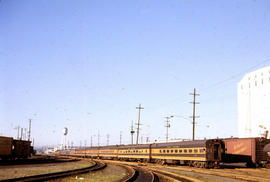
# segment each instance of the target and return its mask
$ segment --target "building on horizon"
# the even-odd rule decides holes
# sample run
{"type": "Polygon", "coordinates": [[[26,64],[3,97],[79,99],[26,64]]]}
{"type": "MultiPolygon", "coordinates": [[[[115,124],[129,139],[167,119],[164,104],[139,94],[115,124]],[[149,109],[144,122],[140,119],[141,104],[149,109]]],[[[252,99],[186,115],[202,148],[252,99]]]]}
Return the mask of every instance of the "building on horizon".
{"type": "Polygon", "coordinates": [[[260,137],[264,136],[270,129],[270,66],[268,66],[246,74],[238,84],[238,133],[239,137],[260,137]]]}

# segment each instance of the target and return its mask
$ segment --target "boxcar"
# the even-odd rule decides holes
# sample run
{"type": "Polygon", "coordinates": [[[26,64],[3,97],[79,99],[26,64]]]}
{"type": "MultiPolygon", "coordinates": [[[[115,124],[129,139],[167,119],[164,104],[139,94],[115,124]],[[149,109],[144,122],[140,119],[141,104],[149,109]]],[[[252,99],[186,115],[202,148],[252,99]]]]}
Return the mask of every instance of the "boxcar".
{"type": "Polygon", "coordinates": [[[245,162],[248,167],[253,167],[264,166],[267,160],[267,155],[263,150],[264,146],[269,143],[270,143],[270,139],[260,138],[226,138],[228,139],[223,139],[225,146],[225,153],[223,158],[223,162],[228,163],[234,163],[245,162]]]}
{"type": "Polygon", "coordinates": [[[12,148],[13,144],[12,146],[13,139],[10,137],[6,137],[0,136],[0,158],[3,159],[9,159],[12,155],[12,148]]]}
{"type": "Polygon", "coordinates": [[[13,149],[12,154],[13,158],[27,158],[31,156],[31,143],[30,141],[20,140],[13,140],[14,151],[13,149]]]}
{"type": "Polygon", "coordinates": [[[265,165],[266,168],[270,168],[270,143],[266,145],[265,144],[265,148],[264,146],[263,153],[264,151],[267,156],[267,161],[265,165]]]}

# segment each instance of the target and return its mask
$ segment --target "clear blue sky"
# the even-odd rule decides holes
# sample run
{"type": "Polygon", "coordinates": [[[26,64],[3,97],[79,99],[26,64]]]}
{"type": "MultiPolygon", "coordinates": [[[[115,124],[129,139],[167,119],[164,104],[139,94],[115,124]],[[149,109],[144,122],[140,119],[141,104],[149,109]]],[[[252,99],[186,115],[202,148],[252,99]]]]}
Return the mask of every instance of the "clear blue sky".
{"type": "MultiPolygon", "coordinates": [[[[28,128],[28,118],[33,118],[32,135],[37,146],[61,144],[62,128],[69,127],[68,140],[77,145],[86,139],[89,146],[91,135],[96,135],[100,129],[101,144],[106,144],[106,135],[110,134],[110,144],[118,144],[120,131],[123,131],[123,143],[130,143],[129,129],[132,120],[137,121],[137,112],[135,108],[140,102],[145,109],[142,112],[142,137],[149,136],[151,141],[158,139],[165,139],[164,117],[170,115],[189,117],[192,113],[192,98],[189,94],[196,87],[200,93],[197,113],[200,117],[197,127],[196,138],[237,136],[237,83],[245,73],[261,67],[270,65],[270,48],[270,0],[233,0],[213,1],[171,0],[167,1],[145,0],[136,1],[64,0],[1,0],[0,6],[0,135],[16,137],[16,126],[28,128]]],[[[192,127],[191,122],[180,117],[171,119],[170,138],[191,138],[192,127]]],[[[95,145],[98,137],[94,137],[95,145]]]]}

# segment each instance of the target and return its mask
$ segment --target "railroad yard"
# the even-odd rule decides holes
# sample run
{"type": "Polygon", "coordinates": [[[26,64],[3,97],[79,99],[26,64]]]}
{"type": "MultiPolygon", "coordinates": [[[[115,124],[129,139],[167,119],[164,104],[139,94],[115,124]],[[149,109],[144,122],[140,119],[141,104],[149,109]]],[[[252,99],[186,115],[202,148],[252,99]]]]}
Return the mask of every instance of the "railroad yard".
{"type": "Polygon", "coordinates": [[[221,165],[219,169],[208,169],[177,165],[163,165],[151,163],[133,162],[110,160],[106,160],[82,158],[74,160],[74,158],[64,158],[48,158],[41,160],[39,159],[35,162],[33,161],[26,164],[21,163],[13,164],[4,163],[0,164],[0,181],[35,181],[39,180],[62,181],[60,182],[69,181],[87,181],[91,182],[98,181],[109,181],[114,182],[131,181],[144,182],[159,181],[163,182],[176,181],[192,181],[199,182],[217,181],[232,182],[245,181],[268,182],[270,181],[270,169],[262,168],[249,168],[238,166],[235,167],[230,165],[221,165]]]}
{"type": "Polygon", "coordinates": [[[98,182],[270,182],[270,16],[270,0],[228,1],[195,0],[145,1],[132,1],[120,0],[114,1],[60,0],[56,1],[14,0],[0,0],[0,164],[0,182],[19,181],[71,182],[75,181],[98,182]]]}

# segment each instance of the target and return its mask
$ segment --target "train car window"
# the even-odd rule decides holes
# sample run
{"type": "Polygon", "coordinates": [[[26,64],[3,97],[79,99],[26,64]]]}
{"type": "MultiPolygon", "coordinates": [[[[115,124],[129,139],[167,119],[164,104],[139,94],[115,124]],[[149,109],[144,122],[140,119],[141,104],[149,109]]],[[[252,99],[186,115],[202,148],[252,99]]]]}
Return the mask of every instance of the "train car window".
{"type": "Polygon", "coordinates": [[[187,149],[186,150],[185,148],[184,153],[187,153],[187,149]]]}
{"type": "Polygon", "coordinates": [[[144,151],[147,153],[147,150],[144,151]]]}
{"type": "Polygon", "coordinates": [[[194,153],[198,153],[198,149],[194,149],[194,153]]]}
{"type": "Polygon", "coordinates": [[[175,152],[176,153],[179,151],[176,149],[175,152]]]}
{"type": "Polygon", "coordinates": [[[160,150],[160,153],[162,153],[162,150],[160,150]]]}
{"type": "Polygon", "coordinates": [[[163,153],[165,153],[165,150],[163,150],[163,153]]]}
{"type": "Polygon", "coordinates": [[[169,150],[167,150],[167,153],[169,153],[169,150]]]}
{"type": "Polygon", "coordinates": [[[138,153],[138,150],[136,150],[136,153],[138,153]]]}
{"type": "Polygon", "coordinates": [[[189,153],[192,153],[192,149],[189,149],[189,153]]]}
{"type": "Polygon", "coordinates": [[[171,153],[173,153],[173,150],[171,150],[171,153]]]}
{"type": "Polygon", "coordinates": [[[180,148],[179,153],[182,153],[182,150],[180,148]]]}
{"type": "Polygon", "coordinates": [[[204,149],[200,149],[200,153],[204,153],[204,149]]]}

